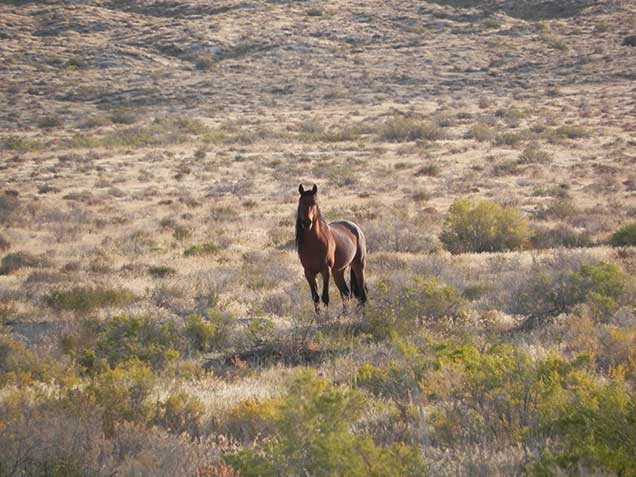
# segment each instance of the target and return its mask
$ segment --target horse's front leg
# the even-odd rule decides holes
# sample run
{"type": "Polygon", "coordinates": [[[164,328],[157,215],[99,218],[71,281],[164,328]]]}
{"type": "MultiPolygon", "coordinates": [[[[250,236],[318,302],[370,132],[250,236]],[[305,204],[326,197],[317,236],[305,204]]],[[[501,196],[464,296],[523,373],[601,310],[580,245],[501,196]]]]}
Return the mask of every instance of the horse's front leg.
{"type": "Polygon", "coordinates": [[[327,267],[321,271],[321,273],[323,280],[323,284],[322,301],[326,307],[329,305],[329,287],[330,273],[330,269],[327,267]]]}
{"type": "Polygon", "coordinates": [[[305,270],[305,277],[310,287],[313,303],[314,301],[315,313],[319,313],[320,309],[319,308],[320,299],[317,288],[317,284],[316,280],[317,274],[309,272],[308,270],[305,270]]]}

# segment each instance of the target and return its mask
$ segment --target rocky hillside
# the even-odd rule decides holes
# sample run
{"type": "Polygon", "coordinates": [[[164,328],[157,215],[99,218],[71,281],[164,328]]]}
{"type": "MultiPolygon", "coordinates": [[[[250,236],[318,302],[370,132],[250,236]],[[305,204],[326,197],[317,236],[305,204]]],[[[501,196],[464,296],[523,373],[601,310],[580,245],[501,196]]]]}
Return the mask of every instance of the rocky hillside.
{"type": "Polygon", "coordinates": [[[621,42],[634,28],[636,5],[628,1],[573,0],[558,2],[535,0],[480,0],[327,2],[309,1],[115,1],[3,2],[0,6],[0,127],[10,129],[31,128],[38,116],[56,114],[70,125],[78,123],[89,114],[121,107],[139,108],[150,111],[177,111],[200,115],[221,114],[225,111],[253,112],[259,108],[302,110],[394,102],[407,105],[441,94],[477,96],[486,94],[527,96],[544,95],[546,88],[576,88],[577,99],[590,99],[612,88],[633,108],[632,82],[636,77],[636,52],[621,42]]]}

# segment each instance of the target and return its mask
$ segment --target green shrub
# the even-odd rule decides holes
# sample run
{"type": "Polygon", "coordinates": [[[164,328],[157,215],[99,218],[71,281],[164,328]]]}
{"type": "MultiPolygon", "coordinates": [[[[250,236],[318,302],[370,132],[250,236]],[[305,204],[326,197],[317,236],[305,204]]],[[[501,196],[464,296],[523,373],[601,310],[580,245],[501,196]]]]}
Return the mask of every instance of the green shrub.
{"type": "Polygon", "coordinates": [[[553,475],[560,469],[571,475],[578,474],[594,474],[632,476],[636,476],[636,396],[632,383],[628,383],[621,374],[619,370],[611,376],[611,381],[602,384],[586,379],[571,380],[561,393],[559,405],[548,408],[543,417],[543,425],[552,437],[551,445],[544,450],[539,462],[532,466],[533,473],[537,475],[553,475]]]}
{"type": "Polygon", "coordinates": [[[100,307],[111,306],[123,306],[134,302],[138,298],[130,291],[125,289],[117,288],[112,289],[99,287],[75,287],[68,290],[55,290],[49,293],[45,298],[47,305],[57,310],[64,310],[80,312],[88,312],[100,307]]]}
{"type": "Polygon", "coordinates": [[[389,142],[395,142],[414,141],[422,139],[431,140],[431,141],[445,139],[445,134],[443,129],[433,122],[426,122],[404,117],[395,117],[390,119],[380,128],[379,137],[383,140],[389,142]]]}
{"type": "Polygon", "coordinates": [[[146,316],[141,317],[121,315],[104,321],[88,320],[84,322],[81,334],[74,336],[67,336],[65,340],[64,351],[74,357],[86,372],[94,374],[105,368],[118,366],[130,360],[145,363],[157,371],[173,363],[182,355],[188,356],[211,351],[225,343],[231,320],[229,315],[212,309],[207,311],[207,318],[193,314],[182,324],[172,319],[161,320],[146,316]]]}
{"type": "Polygon", "coordinates": [[[604,321],[615,312],[619,309],[619,301],[626,287],[629,277],[621,268],[614,264],[601,262],[598,264],[586,265],[582,266],[580,271],[571,275],[571,279],[574,287],[579,291],[580,295],[579,302],[585,302],[590,306],[593,317],[599,321],[604,321]]]}
{"type": "Polygon", "coordinates": [[[494,140],[494,144],[498,146],[508,146],[512,147],[516,146],[520,143],[526,139],[526,138],[523,134],[519,133],[509,132],[505,132],[507,133],[502,133],[495,136],[494,140]]]}
{"type": "Polygon", "coordinates": [[[420,391],[420,384],[425,378],[430,368],[431,362],[420,349],[398,342],[398,349],[401,355],[399,359],[395,359],[385,366],[374,366],[365,362],[358,370],[355,379],[356,386],[367,390],[377,397],[388,398],[405,406],[412,399],[413,395],[418,395],[420,391]]]}
{"type": "Polygon", "coordinates": [[[465,136],[465,138],[470,139],[474,139],[479,142],[485,142],[492,141],[495,136],[493,129],[484,124],[474,124],[468,131],[465,136]]]}
{"type": "Polygon", "coordinates": [[[176,434],[181,434],[185,432],[194,437],[200,435],[204,414],[205,416],[205,408],[200,399],[190,396],[183,392],[178,392],[169,396],[165,401],[158,404],[155,409],[153,419],[154,423],[176,434]]]}
{"type": "Polygon", "coordinates": [[[529,355],[510,345],[494,345],[483,351],[472,346],[443,343],[437,346],[431,371],[421,386],[426,397],[440,403],[449,397],[453,397],[453,405],[437,407],[430,415],[436,443],[446,444],[458,441],[473,442],[495,441],[513,443],[522,442],[537,426],[537,408],[540,403],[541,388],[536,366],[529,355]]]}
{"type": "Polygon", "coordinates": [[[562,142],[566,139],[578,139],[587,138],[591,136],[591,132],[587,129],[581,126],[571,125],[566,125],[553,129],[549,129],[545,131],[545,135],[547,139],[550,143],[557,143],[562,142]]]}
{"type": "Polygon", "coordinates": [[[600,321],[604,321],[614,312],[618,309],[621,298],[629,280],[629,276],[616,265],[600,262],[599,263],[582,265],[575,271],[564,269],[557,264],[555,268],[545,267],[539,267],[532,275],[521,291],[517,292],[516,303],[516,312],[527,315],[531,318],[530,324],[536,324],[541,320],[571,311],[575,305],[586,303],[590,306],[594,318],[600,321]]]}
{"type": "MultiPolygon", "coordinates": [[[[531,442],[540,432],[540,408],[550,398],[552,391],[549,382],[544,382],[546,372],[542,361],[535,361],[520,348],[505,344],[489,345],[479,348],[474,345],[429,339],[424,346],[398,342],[399,355],[393,352],[394,360],[386,365],[377,367],[365,363],[358,370],[355,383],[359,386],[382,398],[390,398],[400,408],[405,408],[411,403],[426,404],[428,409],[426,421],[431,430],[429,436],[433,445],[448,446],[471,443],[482,446],[496,442],[501,445],[507,445],[531,442]]],[[[569,369],[566,363],[559,363],[562,369],[569,369]]],[[[404,415],[401,419],[413,419],[404,415]]]]}
{"type": "Polygon", "coordinates": [[[98,330],[95,351],[97,359],[105,358],[111,366],[115,367],[127,361],[138,361],[151,366],[155,369],[161,369],[178,358],[179,354],[178,349],[183,347],[177,327],[174,321],[169,320],[161,321],[147,317],[131,317],[123,315],[115,317],[101,324],[98,330]]]}
{"type": "Polygon", "coordinates": [[[529,240],[530,235],[527,221],[520,212],[512,208],[502,206],[492,201],[463,199],[455,201],[451,206],[444,225],[444,229],[440,238],[451,253],[477,252],[493,252],[507,250],[515,250],[523,248],[529,240]]]}
{"type": "Polygon", "coordinates": [[[255,447],[226,455],[224,459],[245,477],[261,477],[287,475],[343,476],[422,476],[427,472],[418,448],[397,443],[389,447],[378,447],[369,435],[355,435],[351,430],[351,425],[360,419],[367,404],[363,396],[358,392],[334,386],[325,379],[317,378],[313,372],[305,371],[297,374],[289,387],[287,396],[283,400],[280,412],[273,415],[273,425],[276,430],[275,437],[255,447]]]}
{"type": "Polygon", "coordinates": [[[212,255],[217,253],[221,250],[219,246],[211,242],[205,242],[207,243],[197,244],[190,247],[184,251],[184,256],[189,257],[207,255],[212,255]]]}
{"type": "Polygon", "coordinates": [[[277,428],[276,424],[282,417],[281,413],[284,405],[284,399],[280,398],[274,398],[261,401],[250,399],[241,402],[230,411],[227,416],[224,423],[224,432],[236,438],[245,443],[250,443],[259,438],[262,439],[272,437],[276,432],[277,428]]]}
{"type": "Polygon", "coordinates": [[[16,135],[3,138],[0,142],[0,149],[1,149],[19,152],[29,152],[41,150],[48,146],[47,144],[38,140],[32,139],[26,137],[14,136],[16,135]]]}
{"type": "Polygon", "coordinates": [[[636,246],[636,223],[632,223],[622,227],[613,234],[610,240],[610,244],[615,247],[626,246],[636,246]]]}
{"type": "Polygon", "coordinates": [[[110,116],[110,121],[116,124],[121,124],[130,125],[135,123],[138,119],[137,114],[133,111],[125,108],[121,108],[112,112],[110,116]]]}
{"type": "Polygon", "coordinates": [[[456,288],[442,284],[437,278],[424,279],[416,276],[413,286],[407,287],[404,291],[404,302],[402,303],[400,312],[408,316],[421,316],[436,319],[448,316],[456,316],[461,313],[465,305],[465,302],[460,293],[456,288]]]}
{"type": "Polygon", "coordinates": [[[21,342],[4,335],[0,335],[0,387],[9,384],[30,384],[35,380],[48,383],[54,382],[61,383],[70,383],[74,381],[74,370],[69,368],[68,363],[60,360],[40,356],[21,342]]]}
{"type": "Polygon", "coordinates": [[[130,361],[124,365],[97,375],[87,387],[84,392],[86,397],[95,404],[102,414],[104,431],[111,437],[114,432],[116,424],[123,421],[145,423],[151,415],[151,407],[148,400],[155,381],[155,377],[151,369],[144,364],[134,361],[130,361]]]}
{"type": "Polygon", "coordinates": [[[161,278],[170,277],[176,275],[176,271],[173,267],[165,266],[149,266],[148,273],[152,276],[156,278],[161,278]]]}
{"type": "MultiPolygon", "coordinates": [[[[64,456],[55,458],[41,460],[32,464],[29,469],[29,477],[83,477],[85,474],[85,470],[77,457],[73,456],[64,456]]],[[[0,475],[6,475],[2,472],[2,468],[0,464],[0,475]]]]}
{"type": "Polygon", "coordinates": [[[229,317],[219,312],[217,313],[209,311],[210,316],[207,320],[199,315],[192,315],[187,318],[184,332],[186,336],[195,350],[201,352],[208,352],[218,345],[224,336],[223,330],[228,326],[229,317]]]}
{"type": "Polygon", "coordinates": [[[395,286],[386,281],[380,281],[375,288],[377,297],[366,313],[365,330],[374,338],[380,340],[387,338],[394,334],[403,335],[411,333],[414,326],[427,320],[435,321],[444,318],[453,318],[462,317],[467,309],[467,304],[460,291],[453,287],[445,285],[435,278],[414,277],[413,282],[406,286],[395,286]]]}

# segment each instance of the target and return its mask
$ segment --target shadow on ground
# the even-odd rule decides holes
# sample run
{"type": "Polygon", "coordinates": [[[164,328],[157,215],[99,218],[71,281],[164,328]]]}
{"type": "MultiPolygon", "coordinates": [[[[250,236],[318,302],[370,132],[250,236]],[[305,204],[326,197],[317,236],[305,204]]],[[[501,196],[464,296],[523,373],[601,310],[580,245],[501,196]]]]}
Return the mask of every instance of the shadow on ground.
{"type": "Polygon", "coordinates": [[[578,14],[583,10],[598,3],[593,0],[561,0],[557,1],[549,0],[443,0],[429,0],[431,3],[458,8],[476,8],[482,10],[485,14],[504,13],[510,17],[522,19],[528,21],[534,21],[564,18],[569,18],[578,14]]]}

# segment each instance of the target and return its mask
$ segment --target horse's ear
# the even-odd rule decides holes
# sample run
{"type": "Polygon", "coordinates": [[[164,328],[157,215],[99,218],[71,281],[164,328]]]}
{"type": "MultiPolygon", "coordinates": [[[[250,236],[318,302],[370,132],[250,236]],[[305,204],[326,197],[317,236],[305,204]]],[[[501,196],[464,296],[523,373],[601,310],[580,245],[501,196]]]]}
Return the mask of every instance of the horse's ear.
{"type": "Polygon", "coordinates": [[[298,189],[301,196],[304,192],[304,189],[302,184],[300,184],[298,189]]]}
{"type": "Polygon", "coordinates": [[[313,193],[316,194],[318,189],[316,184],[314,184],[312,190],[313,193]]]}

